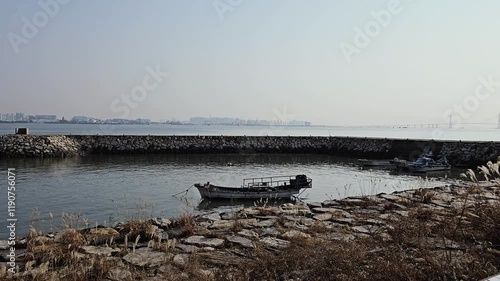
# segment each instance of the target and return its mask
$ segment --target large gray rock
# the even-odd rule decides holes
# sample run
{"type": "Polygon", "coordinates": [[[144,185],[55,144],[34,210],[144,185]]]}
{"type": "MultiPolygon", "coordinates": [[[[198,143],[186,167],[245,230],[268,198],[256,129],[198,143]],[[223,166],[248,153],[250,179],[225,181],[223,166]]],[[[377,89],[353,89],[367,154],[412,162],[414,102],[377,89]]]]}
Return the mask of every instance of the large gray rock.
{"type": "Polygon", "coordinates": [[[290,243],[289,241],[284,240],[272,237],[266,237],[260,240],[261,244],[262,242],[266,247],[270,248],[279,249],[284,249],[288,247],[290,243]]]}
{"type": "Polygon", "coordinates": [[[208,228],[215,229],[233,228],[236,224],[237,223],[243,227],[247,227],[256,225],[258,220],[254,219],[239,219],[237,220],[224,220],[214,221],[210,227],[208,228]]]}
{"type": "Polygon", "coordinates": [[[215,212],[213,213],[202,215],[202,217],[200,218],[211,221],[216,221],[221,220],[221,215],[218,213],[215,212]]]}
{"type": "Polygon", "coordinates": [[[198,247],[193,245],[177,244],[176,247],[184,252],[191,253],[199,251],[201,249],[198,247]]]}
{"type": "Polygon", "coordinates": [[[169,257],[166,253],[153,251],[149,248],[140,248],[135,251],[135,253],[129,253],[122,258],[127,262],[136,266],[143,267],[157,267],[164,263],[169,257]]]}
{"type": "Polygon", "coordinates": [[[178,254],[174,256],[173,261],[174,264],[182,268],[182,267],[186,266],[189,262],[190,255],[186,254],[178,254]]]}
{"type": "Polygon", "coordinates": [[[322,214],[318,214],[313,217],[315,220],[322,221],[326,221],[331,219],[332,218],[332,214],[328,213],[320,213],[322,214]]]}
{"type": "Polygon", "coordinates": [[[207,238],[203,236],[193,236],[186,238],[184,241],[185,244],[195,245],[201,247],[210,247],[217,248],[223,246],[224,242],[224,240],[217,238],[207,238]]]}
{"type": "Polygon", "coordinates": [[[331,216],[340,217],[350,217],[351,215],[347,212],[343,210],[335,208],[315,208],[314,207],[313,212],[318,213],[327,213],[333,215],[331,216]]]}
{"type": "Polygon", "coordinates": [[[256,232],[251,230],[245,229],[244,229],[239,232],[238,231],[238,235],[248,238],[252,239],[253,238],[259,238],[259,234],[256,232]]]}
{"type": "Polygon", "coordinates": [[[172,223],[169,219],[163,218],[155,218],[150,221],[155,225],[161,228],[168,228],[171,224],[172,223]]]}
{"type": "Polygon", "coordinates": [[[121,250],[108,247],[87,246],[82,246],[81,248],[82,252],[86,254],[102,256],[109,257],[120,252],[121,250]]]}
{"type": "Polygon", "coordinates": [[[235,235],[226,237],[226,240],[231,243],[240,245],[241,246],[247,248],[255,248],[255,244],[249,239],[239,236],[233,236],[235,235]]]}
{"type": "Polygon", "coordinates": [[[269,220],[264,220],[260,221],[254,225],[256,226],[254,227],[259,227],[263,228],[266,227],[270,227],[274,225],[276,221],[276,219],[267,219],[269,220]]]}
{"type": "Polygon", "coordinates": [[[270,236],[274,237],[279,235],[280,233],[276,228],[272,227],[268,228],[266,228],[261,231],[260,235],[264,237],[269,236],[270,236]]]}

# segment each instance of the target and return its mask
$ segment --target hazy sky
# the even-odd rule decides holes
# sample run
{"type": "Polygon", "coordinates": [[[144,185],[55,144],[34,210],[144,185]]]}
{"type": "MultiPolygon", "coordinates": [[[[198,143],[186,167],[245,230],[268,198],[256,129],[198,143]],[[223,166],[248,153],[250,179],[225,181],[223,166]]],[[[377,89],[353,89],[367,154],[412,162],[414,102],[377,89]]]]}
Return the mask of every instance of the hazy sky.
{"type": "Polygon", "coordinates": [[[91,1],[47,0],[35,1],[18,0],[0,2],[0,112],[24,112],[32,114],[56,114],[60,117],[82,115],[104,118],[118,117],[184,120],[193,116],[223,116],[258,119],[289,119],[308,120],[316,124],[342,125],[445,122],[444,118],[450,113],[466,122],[496,122],[500,107],[500,0],[471,1],[401,0],[361,1],[307,0],[160,0],[156,1],[96,0],[91,1]],[[162,73],[151,76],[154,71],[162,73]]]}

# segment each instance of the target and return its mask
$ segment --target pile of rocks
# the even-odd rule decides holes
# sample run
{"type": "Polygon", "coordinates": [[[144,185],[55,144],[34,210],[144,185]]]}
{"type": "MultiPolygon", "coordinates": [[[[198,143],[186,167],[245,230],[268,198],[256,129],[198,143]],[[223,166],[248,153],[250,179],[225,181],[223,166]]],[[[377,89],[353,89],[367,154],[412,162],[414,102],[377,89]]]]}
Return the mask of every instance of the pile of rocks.
{"type": "Polygon", "coordinates": [[[495,161],[500,152],[500,142],[465,142],[413,140],[370,138],[328,137],[262,136],[167,136],[113,135],[71,135],[65,136],[9,135],[0,137],[0,156],[17,157],[61,157],[96,153],[105,154],[150,153],[299,153],[323,153],[356,157],[379,158],[384,159],[396,157],[404,159],[410,159],[419,156],[425,147],[431,147],[435,155],[446,156],[452,165],[463,165],[474,166],[485,163],[490,160],[495,161]]]}
{"type": "Polygon", "coordinates": [[[271,137],[265,136],[260,137],[234,136],[133,136],[79,135],[57,136],[38,136],[34,135],[22,136],[0,136],[0,155],[11,156],[67,156],[79,154],[98,153],[170,153],[236,153],[241,152],[250,153],[320,153],[324,152],[353,155],[382,155],[388,152],[392,144],[391,140],[379,139],[346,138],[326,137],[295,137],[275,136],[271,137]]]}
{"type": "MultiPolygon", "coordinates": [[[[395,223],[402,221],[412,224],[411,213],[426,213],[425,223],[432,225],[445,220],[444,213],[463,214],[462,224],[469,224],[478,217],[469,209],[478,204],[499,206],[500,198],[500,183],[484,182],[486,183],[455,186],[447,186],[431,189],[422,189],[364,197],[356,197],[313,203],[284,204],[279,206],[265,206],[239,209],[233,212],[213,212],[201,214],[192,218],[192,223],[187,231],[185,225],[179,224],[180,219],[153,219],[136,223],[134,228],[128,223],[122,223],[113,228],[99,227],[78,231],[80,246],[76,247],[72,256],[81,261],[99,257],[111,262],[115,266],[104,276],[110,280],[132,280],[137,269],[151,277],[164,275],[188,277],[184,270],[195,260],[204,266],[197,269],[198,273],[208,277],[213,276],[215,270],[224,266],[248,263],[252,260],[256,247],[274,253],[286,251],[293,239],[311,239],[317,242],[325,243],[329,241],[356,241],[370,237],[377,237],[384,241],[390,241],[393,237],[387,233],[396,227],[395,223]],[[139,235],[138,229],[144,230],[139,235]]],[[[49,252],[67,242],[66,232],[33,237],[29,239],[45,246],[44,253],[49,252]]],[[[432,236],[427,237],[432,251],[442,251],[452,247],[460,251],[460,243],[446,239],[438,239],[432,236]]],[[[23,269],[23,262],[18,263],[21,267],[19,272],[9,278],[33,277],[40,273],[40,267],[43,261],[38,261],[38,268],[32,264],[23,269]]],[[[18,253],[18,257],[26,257],[38,255],[29,252],[37,248],[32,246],[31,250],[18,253]]],[[[68,274],[65,268],[55,268],[56,275],[62,277],[68,274]]],[[[26,244],[26,238],[17,242],[19,248],[26,244]]],[[[0,271],[0,278],[6,278],[5,270],[0,271]]],[[[1,250],[6,250],[6,243],[0,242],[1,250]]],[[[8,251],[1,251],[4,260],[8,251]]]]}
{"type": "Polygon", "coordinates": [[[0,155],[10,157],[65,157],[80,155],[80,148],[79,143],[69,137],[56,135],[52,136],[21,135],[13,135],[11,136],[0,136],[0,155]]]}
{"type": "Polygon", "coordinates": [[[500,154],[500,143],[496,142],[444,142],[440,154],[444,155],[450,160],[455,163],[472,163],[477,165],[484,164],[488,161],[494,161],[500,154]]]}

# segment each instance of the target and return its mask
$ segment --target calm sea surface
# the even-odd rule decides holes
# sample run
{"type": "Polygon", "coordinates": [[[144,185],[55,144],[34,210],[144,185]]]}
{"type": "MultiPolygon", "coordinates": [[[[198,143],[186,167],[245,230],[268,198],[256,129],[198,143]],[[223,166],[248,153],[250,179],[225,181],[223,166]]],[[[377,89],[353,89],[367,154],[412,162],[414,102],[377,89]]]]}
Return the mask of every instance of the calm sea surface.
{"type": "MultiPolygon", "coordinates": [[[[451,181],[459,171],[454,171],[450,174],[439,174],[427,181],[418,176],[406,175],[394,175],[384,170],[362,170],[354,165],[355,159],[343,158],[321,155],[276,155],[260,154],[254,155],[231,154],[227,155],[173,155],[89,156],[80,158],[62,159],[0,159],[0,168],[6,180],[6,168],[15,168],[17,173],[16,200],[17,231],[19,236],[23,236],[29,224],[33,223],[47,231],[58,229],[62,212],[80,214],[88,219],[90,225],[100,224],[107,225],[126,219],[150,216],[172,217],[189,210],[199,212],[215,209],[224,210],[241,206],[241,202],[218,202],[202,201],[197,191],[194,187],[189,190],[183,201],[171,195],[187,190],[193,183],[209,181],[216,184],[231,186],[240,186],[243,178],[268,176],[305,174],[313,179],[313,188],[306,191],[300,196],[306,201],[321,201],[331,198],[338,198],[355,195],[365,195],[414,188],[435,186],[451,181]],[[53,214],[54,220],[49,219],[49,212],[53,214]],[[233,165],[227,166],[230,161],[233,165]],[[444,179],[445,175],[451,178],[444,179]]],[[[6,225],[7,207],[0,214],[0,222],[6,225]]],[[[0,227],[0,240],[7,237],[6,227],[0,227]]],[[[3,207],[7,205],[6,192],[0,200],[3,207]]]]}
{"type": "Polygon", "coordinates": [[[438,128],[345,128],[326,126],[292,126],[288,127],[276,126],[233,126],[213,125],[209,126],[203,125],[171,125],[163,124],[141,125],[103,125],[81,124],[77,125],[73,124],[22,124],[0,123],[0,135],[5,134],[13,134],[16,127],[28,127],[31,134],[72,134],[143,135],[228,135],[239,136],[243,135],[252,136],[311,136],[341,136],[368,137],[424,139],[459,140],[500,141],[500,129],[476,128],[460,129],[438,128]]]}
{"type": "MultiPolygon", "coordinates": [[[[343,158],[321,155],[253,155],[235,154],[231,155],[143,155],[121,156],[94,156],[66,159],[0,159],[0,169],[6,180],[6,168],[15,168],[17,173],[16,202],[17,232],[19,236],[24,236],[29,225],[34,224],[46,231],[59,230],[62,213],[79,214],[87,219],[90,225],[100,224],[110,225],[120,220],[150,216],[172,217],[187,211],[203,212],[215,209],[226,210],[242,206],[243,202],[228,202],[202,201],[196,189],[192,187],[181,201],[171,195],[187,190],[193,183],[209,181],[216,184],[239,187],[243,178],[268,176],[305,174],[313,179],[313,187],[300,196],[306,201],[319,201],[356,195],[365,195],[414,188],[436,186],[453,180],[460,171],[454,171],[450,174],[436,174],[429,181],[414,175],[395,175],[383,170],[362,170],[355,166],[356,159],[343,158]],[[228,166],[229,161],[235,165],[228,166]]],[[[12,134],[15,127],[29,127],[32,134],[72,134],[187,135],[238,135],[345,136],[495,141],[500,141],[500,129],[439,129],[417,128],[398,129],[382,128],[344,128],[315,126],[304,127],[160,125],[115,125],[111,126],[58,124],[0,124],[0,134],[12,134]]],[[[0,214],[0,225],[6,225],[7,213],[7,207],[0,214]]],[[[7,238],[6,226],[0,228],[0,239],[7,238]]],[[[2,207],[7,205],[7,197],[5,193],[0,199],[2,207]]]]}

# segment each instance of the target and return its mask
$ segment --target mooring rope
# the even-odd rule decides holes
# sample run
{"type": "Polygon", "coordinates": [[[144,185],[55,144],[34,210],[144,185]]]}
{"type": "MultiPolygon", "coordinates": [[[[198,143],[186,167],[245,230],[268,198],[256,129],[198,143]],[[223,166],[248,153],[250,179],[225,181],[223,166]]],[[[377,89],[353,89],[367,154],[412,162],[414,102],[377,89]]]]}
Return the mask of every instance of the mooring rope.
{"type": "Polygon", "coordinates": [[[192,185],[187,189],[184,191],[182,191],[173,195],[172,196],[172,197],[176,197],[181,194],[184,193],[186,193],[182,196],[186,196],[188,191],[194,186],[194,184],[192,185]]]}
{"type": "Polygon", "coordinates": [[[300,192],[297,196],[292,196],[294,197],[300,202],[304,202],[300,197],[302,194],[303,193],[307,190],[305,188],[304,190],[300,192]]]}

